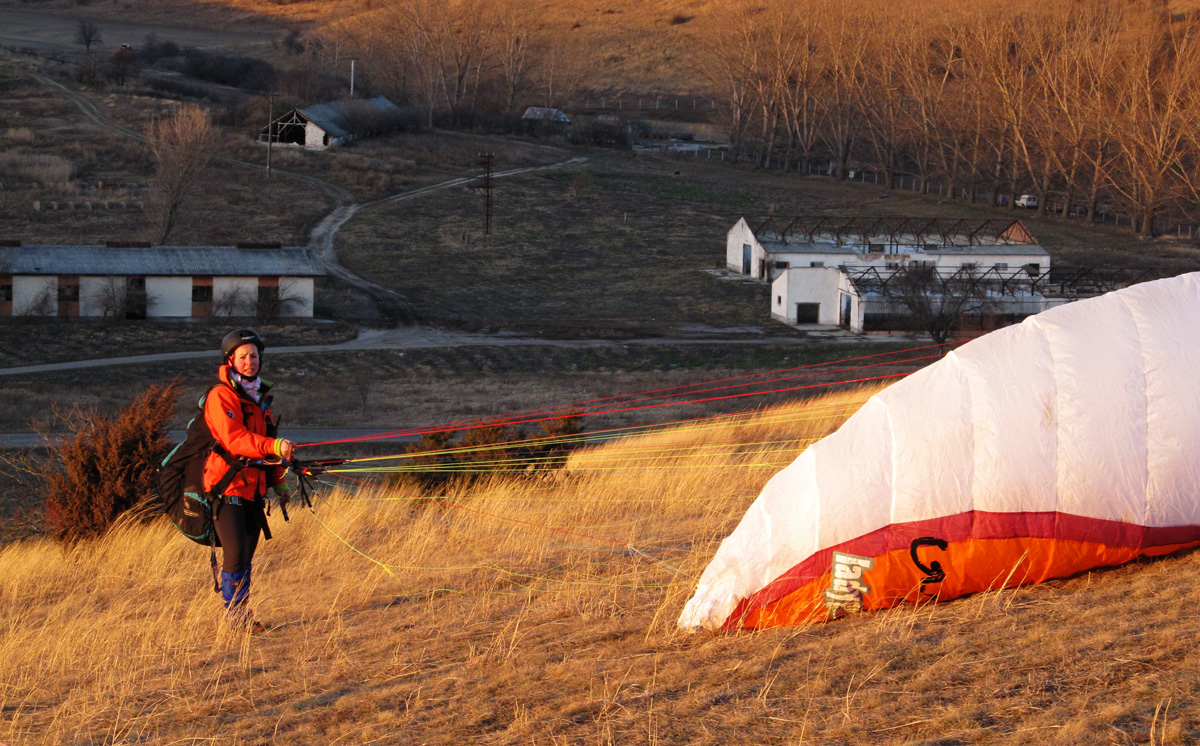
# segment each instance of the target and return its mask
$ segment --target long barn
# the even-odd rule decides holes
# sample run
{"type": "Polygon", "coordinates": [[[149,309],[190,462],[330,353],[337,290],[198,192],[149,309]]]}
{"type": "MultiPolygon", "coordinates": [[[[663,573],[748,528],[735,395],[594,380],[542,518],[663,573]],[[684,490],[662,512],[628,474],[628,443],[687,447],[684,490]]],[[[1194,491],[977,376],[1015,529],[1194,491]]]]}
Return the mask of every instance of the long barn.
{"type": "Polygon", "coordinates": [[[312,318],[314,305],[314,279],[325,274],[323,267],[306,248],[287,248],[163,246],[149,248],[107,245],[33,245],[0,248],[0,316],[56,316],[62,318],[189,318],[219,316],[255,316],[277,318],[312,318]]]}

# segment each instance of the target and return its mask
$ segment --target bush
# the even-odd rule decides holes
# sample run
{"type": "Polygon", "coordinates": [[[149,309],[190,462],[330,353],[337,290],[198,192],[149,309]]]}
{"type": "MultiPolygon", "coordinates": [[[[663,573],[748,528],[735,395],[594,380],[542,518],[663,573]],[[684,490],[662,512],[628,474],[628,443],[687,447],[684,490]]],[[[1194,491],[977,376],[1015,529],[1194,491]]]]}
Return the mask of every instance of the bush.
{"type": "Polygon", "coordinates": [[[151,503],[156,468],[172,446],[166,428],[174,414],[175,404],[183,387],[176,381],[149,387],[129,406],[114,417],[87,410],[78,410],[60,419],[73,426],[76,435],[67,442],[51,447],[51,457],[38,475],[46,508],[47,525],[55,538],[69,543],[102,535],[122,515],[143,508],[151,503]]]}
{"type": "Polygon", "coordinates": [[[228,86],[254,90],[268,90],[274,88],[277,78],[276,70],[271,64],[259,58],[230,56],[228,57],[192,48],[184,51],[180,71],[187,76],[195,79],[228,86]]]}
{"type": "Polygon", "coordinates": [[[416,471],[411,475],[423,489],[436,493],[451,484],[462,486],[498,473],[514,477],[516,471],[525,477],[537,476],[564,467],[569,453],[577,444],[571,439],[584,431],[579,413],[568,412],[563,417],[539,423],[544,434],[531,442],[531,435],[523,429],[501,424],[491,425],[476,424],[468,428],[459,442],[453,440],[453,430],[423,434],[420,442],[410,445],[406,451],[415,455],[405,462],[416,471]]]}

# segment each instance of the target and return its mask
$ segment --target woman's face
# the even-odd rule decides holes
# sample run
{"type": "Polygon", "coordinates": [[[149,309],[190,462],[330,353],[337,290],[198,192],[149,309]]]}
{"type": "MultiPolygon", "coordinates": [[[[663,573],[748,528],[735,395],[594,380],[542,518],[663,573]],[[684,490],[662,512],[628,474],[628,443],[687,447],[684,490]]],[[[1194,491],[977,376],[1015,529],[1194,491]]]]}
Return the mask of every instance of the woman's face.
{"type": "Polygon", "coordinates": [[[260,366],[260,356],[257,346],[252,343],[242,344],[231,354],[231,365],[237,373],[246,378],[253,378],[258,374],[260,366]]]}

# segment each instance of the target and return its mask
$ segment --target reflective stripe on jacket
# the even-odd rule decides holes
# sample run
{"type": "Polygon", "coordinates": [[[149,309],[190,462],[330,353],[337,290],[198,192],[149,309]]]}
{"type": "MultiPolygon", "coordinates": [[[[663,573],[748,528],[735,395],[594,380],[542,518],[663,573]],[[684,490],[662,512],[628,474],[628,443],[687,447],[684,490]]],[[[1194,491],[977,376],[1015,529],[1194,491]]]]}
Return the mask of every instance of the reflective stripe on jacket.
{"type": "MultiPolygon", "coordinates": [[[[204,417],[215,440],[233,456],[249,459],[276,458],[276,439],[267,435],[271,422],[269,386],[265,381],[260,386],[261,403],[255,401],[232,380],[230,366],[222,365],[218,371],[219,385],[210,390],[204,404],[204,417]]],[[[224,491],[225,495],[251,500],[266,494],[267,488],[284,482],[284,470],[278,466],[264,468],[246,467],[231,481],[224,491]]],[[[204,488],[209,491],[225,474],[229,467],[224,459],[216,453],[210,453],[205,463],[204,488]]]]}

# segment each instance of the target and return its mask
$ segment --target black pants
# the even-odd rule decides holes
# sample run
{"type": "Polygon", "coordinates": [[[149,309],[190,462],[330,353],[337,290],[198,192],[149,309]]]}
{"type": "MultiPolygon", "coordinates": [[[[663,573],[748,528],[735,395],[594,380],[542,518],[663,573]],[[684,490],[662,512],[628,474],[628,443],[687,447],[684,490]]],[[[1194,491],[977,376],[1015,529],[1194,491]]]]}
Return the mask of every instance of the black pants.
{"type": "Polygon", "coordinates": [[[222,548],[222,571],[228,573],[239,573],[249,567],[258,544],[260,534],[266,527],[266,520],[262,506],[263,498],[253,501],[225,497],[217,509],[214,525],[222,548]]]}

